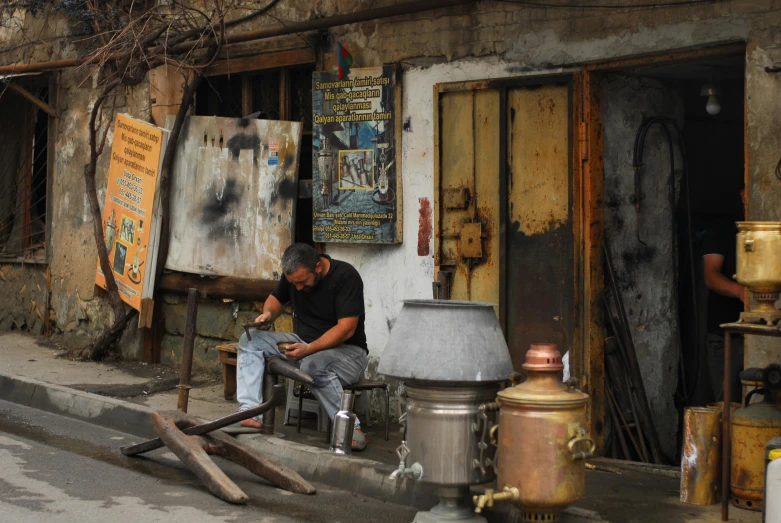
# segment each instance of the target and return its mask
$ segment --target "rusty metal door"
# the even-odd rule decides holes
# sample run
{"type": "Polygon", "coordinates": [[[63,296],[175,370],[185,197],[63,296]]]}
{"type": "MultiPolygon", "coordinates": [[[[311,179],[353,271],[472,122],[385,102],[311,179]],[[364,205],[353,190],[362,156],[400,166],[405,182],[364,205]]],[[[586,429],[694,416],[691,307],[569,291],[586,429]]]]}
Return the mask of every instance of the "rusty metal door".
{"type": "Polygon", "coordinates": [[[571,83],[559,81],[533,85],[518,82],[440,86],[438,130],[437,199],[435,207],[437,241],[436,258],[440,297],[494,303],[510,349],[514,367],[519,370],[531,342],[556,342],[564,353],[573,342],[575,273],[572,209],[571,126],[571,83]]]}
{"type": "Polygon", "coordinates": [[[507,251],[507,266],[506,335],[515,366],[519,366],[531,342],[552,342],[558,345],[562,353],[571,348],[574,316],[574,271],[572,209],[570,129],[570,89],[568,85],[548,85],[537,88],[507,89],[507,184],[508,206],[506,247],[507,251]]]}
{"type": "Polygon", "coordinates": [[[436,251],[436,263],[439,267],[440,297],[452,299],[489,302],[494,303],[498,314],[500,273],[498,232],[499,216],[499,163],[500,140],[499,115],[500,91],[496,89],[443,92],[440,97],[439,123],[441,131],[439,146],[440,155],[438,193],[436,203],[438,225],[437,230],[439,247],[436,251]]]}

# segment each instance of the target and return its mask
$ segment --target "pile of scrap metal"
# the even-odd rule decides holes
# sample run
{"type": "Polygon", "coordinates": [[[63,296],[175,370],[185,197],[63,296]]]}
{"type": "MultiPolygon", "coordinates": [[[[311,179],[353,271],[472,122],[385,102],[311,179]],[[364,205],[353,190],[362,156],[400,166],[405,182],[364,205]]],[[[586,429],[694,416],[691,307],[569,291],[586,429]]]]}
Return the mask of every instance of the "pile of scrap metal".
{"type": "Polygon", "coordinates": [[[625,310],[621,297],[607,244],[605,244],[605,253],[607,280],[607,291],[605,297],[606,316],[614,335],[605,338],[605,390],[607,398],[608,418],[613,428],[606,443],[606,453],[613,458],[659,464],[667,462],[654,424],[625,310]]]}

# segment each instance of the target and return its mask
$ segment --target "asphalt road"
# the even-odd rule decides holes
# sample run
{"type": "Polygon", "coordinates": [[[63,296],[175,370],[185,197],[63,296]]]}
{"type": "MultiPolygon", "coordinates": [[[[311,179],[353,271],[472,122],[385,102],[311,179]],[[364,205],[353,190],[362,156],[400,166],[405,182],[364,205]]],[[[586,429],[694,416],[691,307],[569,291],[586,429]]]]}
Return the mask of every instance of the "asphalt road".
{"type": "Polygon", "coordinates": [[[313,496],[295,495],[278,489],[231,463],[215,457],[220,466],[250,498],[249,504],[242,506],[230,505],[212,496],[173,454],[164,449],[152,452],[141,458],[127,458],[118,451],[121,445],[141,441],[135,437],[64,417],[0,401],[0,522],[88,523],[121,522],[231,522],[248,521],[268,523],[317,522],[359,522],[398,523],[413,521],[415,510],[408,507],[381,502],[317,484],[318,492],[313,496]]]}

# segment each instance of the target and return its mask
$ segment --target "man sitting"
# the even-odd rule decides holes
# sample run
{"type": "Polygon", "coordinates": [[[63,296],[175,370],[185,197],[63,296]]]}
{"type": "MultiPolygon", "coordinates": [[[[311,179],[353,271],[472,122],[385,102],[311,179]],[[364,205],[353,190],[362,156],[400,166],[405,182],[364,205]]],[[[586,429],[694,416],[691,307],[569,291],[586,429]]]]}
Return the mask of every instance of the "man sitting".
{"type": "MultiPolygon", "coordinates": [[[[275,356],[289,360],[313,378],[312,392],[332,419],[338,411],[344,385],[357,384],[369,362],[364,325],[365,314],[362,279],[356,269],[349,264],[317,253],[313,247],[305,244],[295,244],[287,248],[282,257],[283,274],[276,288],[264,303],[262,314],[256,318],[256,322],[273,322],[281,313],[285,304],[291,301],[296,317],[295,334],[253,330],[249,341],[244,333],[239,340],[237,370],[237,398],[241,410],[247,410],[262,403],[262,383],[266,357],[275,356]],[[283,341],[294,342],[284,354],[279,351],[277,343],[283,341]]],[[[356,418],[352,444],[354,450],[364,450],[366,439],[356,418]]],[[[243,427],[262,428],[262,421],[255,417],[241,422],[243,427]]]]}

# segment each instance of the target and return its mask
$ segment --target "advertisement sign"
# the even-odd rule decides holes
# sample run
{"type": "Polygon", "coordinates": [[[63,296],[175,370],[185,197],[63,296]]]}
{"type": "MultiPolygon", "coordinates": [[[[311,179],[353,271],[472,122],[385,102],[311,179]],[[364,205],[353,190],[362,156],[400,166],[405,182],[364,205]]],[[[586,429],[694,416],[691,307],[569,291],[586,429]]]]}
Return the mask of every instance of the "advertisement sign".
{"type": "Polygon", "coordinates": [[[315,242],[389,244],[402,242],[401,209],[400,145],[396,136],[399,126],[397,109],[401,107],[394,65],[374,68],[354,69],[340,80],[337,72],[315,72],[313,78],[313,237],[315,242]]]}
{"type": "MultiPolygon", "coordinates": [[[[159,206],[158,188],[160,168],[168,133],[164,130],[126,115],[116,115],[103,216],[103,226],[109,262],[118,286],[121,299],[140,312],[143,299],[151,298],[154,285],[154,268],[159,240],[160,222],[155,215],[159,206]]],[[[106,289],[105,276],[98,261],[95,283],[106,289]]]]}

